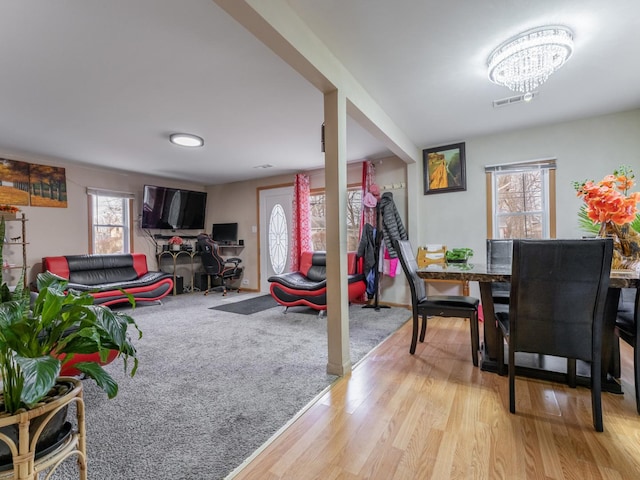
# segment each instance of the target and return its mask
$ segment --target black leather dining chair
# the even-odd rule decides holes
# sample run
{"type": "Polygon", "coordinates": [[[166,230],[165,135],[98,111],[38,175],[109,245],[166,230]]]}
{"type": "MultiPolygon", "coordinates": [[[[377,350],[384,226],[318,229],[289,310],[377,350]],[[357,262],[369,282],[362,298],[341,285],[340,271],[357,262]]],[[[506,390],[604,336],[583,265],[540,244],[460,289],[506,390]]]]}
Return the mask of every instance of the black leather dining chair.
{"type": "Polygon", "coordinates": [[[621,289],[621,299],[618,310],[616,320],[615,331],[616,335],[630,345],[633,349],[634,377],[636,406],[638,414],[640,414],[640,350],[638,340],[640,333],[640,295],[636,289],[627,288],[629,289],[621,289]]]}
{"type": "Polygon", "coordinates": [[[449,295],[427,296],[424,280],[417,275],[417,263],[414,251],[408,240],[394,240],[394,245],[404,272],[409,284],[411,295],[413,322],[412,339],[410,349],[411,354],[415,353],[417,343],[420,317],[423,321],[420,330],[420,342],[424,342],[427,325],[427,317],[432,316],[453,317],[470,319],[472,361],[474,366],[478,366],[479,337],[478,314],[479,299],[468,296],[455,296],[449,295]]]}
{"type": "Polygon", "coordinates": [[[515,352],[526,352],[561,357],[570,359],[567,375],[570,384],[575,386],[575,359],[591,362],[591,391],[593,423],[596,431],[603,431],[601,400],[602,379],[601,374],[602,350],[602,337],[605,303],[609,282],[613,247],[611,239],[593,239],[589,240],[514,240],[509,310],[497,312],[499,339],[497,352],[499,374],[504,372],[504,339],[508,341],[509,408],[511,413],[515,413],[515,352]]]}
{"type": "MultiPolygon", "coordinates": [[[[487,267],[492,268],[496,267],[511,269],[513,240],[511,239],[487,239],[486,243],[487,259],[487,267]]],[[[509,305],[510,286],[509,282],[491,282],[491,292],[494,305],[494,309],[500,310],[502,305],[509,305]]]]}

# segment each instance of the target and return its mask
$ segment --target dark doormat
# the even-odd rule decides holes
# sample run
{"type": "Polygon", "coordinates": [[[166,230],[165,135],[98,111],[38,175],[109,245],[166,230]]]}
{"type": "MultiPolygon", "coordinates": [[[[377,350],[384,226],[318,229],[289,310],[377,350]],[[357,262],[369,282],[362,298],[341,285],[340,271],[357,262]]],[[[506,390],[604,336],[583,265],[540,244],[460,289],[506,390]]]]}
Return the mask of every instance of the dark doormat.
{"type": "Polygon", "coordinates": [[[248,315],[256,313],[275,307],[279,305],[270,294],[261,296],[237,302],[221,305],[209,308],[213,310],[219,310],[227,312],[248,315]]]}

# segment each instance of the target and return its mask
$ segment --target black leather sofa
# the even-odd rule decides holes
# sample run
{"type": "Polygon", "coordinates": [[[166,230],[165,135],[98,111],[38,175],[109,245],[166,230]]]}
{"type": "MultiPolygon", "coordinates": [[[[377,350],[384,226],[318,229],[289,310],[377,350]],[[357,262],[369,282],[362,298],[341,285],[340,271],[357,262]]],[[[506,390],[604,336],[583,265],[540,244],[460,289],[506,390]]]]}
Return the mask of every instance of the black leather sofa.
{"type": "Polygon", "coordinates": [[[157,301],[169,294],[173,288],[173,278],[172,274],[159,271],[148,271],[146,255],[141,253],[131,254],[79,255],[43,257],[43,271],[48,271],[69,280],[69,288],[81,291],[88,291],[94,298],[94,304],[110,305],[120,303],[128,303],[129,299],[120,289],[132,295],[137,302],[148,301],[157,301]]]}

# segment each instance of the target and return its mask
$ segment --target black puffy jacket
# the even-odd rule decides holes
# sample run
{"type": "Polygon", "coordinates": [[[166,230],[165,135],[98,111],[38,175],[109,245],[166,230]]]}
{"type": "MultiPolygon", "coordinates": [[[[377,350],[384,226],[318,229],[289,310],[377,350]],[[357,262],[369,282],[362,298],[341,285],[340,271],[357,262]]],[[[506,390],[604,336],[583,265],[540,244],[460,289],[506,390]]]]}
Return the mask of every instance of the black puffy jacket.
{"type": "Polygon", "coordinates": [[[391,258],[397,258],[397,254],[392,244],[392,240],[408,240],[408,235],[393,200],[393,196],[391,192],[385,192],[380,199],[380,205],[382,221],[382,228],[385,244],[391,258]]]}

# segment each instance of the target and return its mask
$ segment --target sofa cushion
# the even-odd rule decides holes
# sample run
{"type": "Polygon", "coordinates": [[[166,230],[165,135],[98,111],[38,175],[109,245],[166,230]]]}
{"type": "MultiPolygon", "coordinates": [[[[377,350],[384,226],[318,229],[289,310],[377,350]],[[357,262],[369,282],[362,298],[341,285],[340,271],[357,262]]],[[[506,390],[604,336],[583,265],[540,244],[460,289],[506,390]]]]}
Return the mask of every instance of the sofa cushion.
{"type": "Polygon", "coordinates": [[[69,269],[69,282],[75,284],[92,285],[99,285],[132,281],[138,279],[138,274],[134,268],[133,263],[133,256],[126,254],[121,254],[117,255],[82,255],[66,256],[69,269]]]}
{"type": "Polygon", "coordinates": [[[75,290],[84,291],[94,291],[99,292],[123,289],[125,290],[140,287],[150,286],[165,278],[172,278],[171,274],[163,272],[149,272],[141,277],[126,281],[109,282],[92,284],[82,283],[78,283],[71,281],[68,283],[68,287],[75,290]]]}

